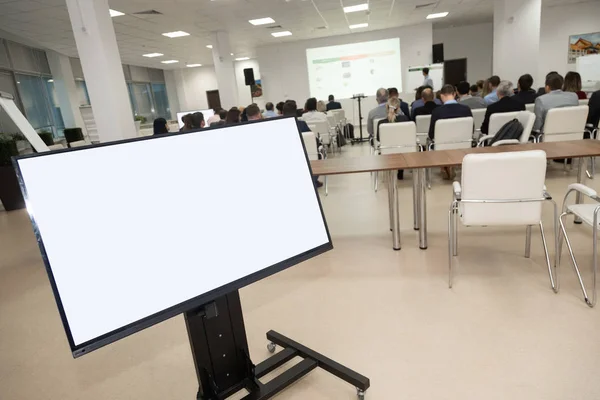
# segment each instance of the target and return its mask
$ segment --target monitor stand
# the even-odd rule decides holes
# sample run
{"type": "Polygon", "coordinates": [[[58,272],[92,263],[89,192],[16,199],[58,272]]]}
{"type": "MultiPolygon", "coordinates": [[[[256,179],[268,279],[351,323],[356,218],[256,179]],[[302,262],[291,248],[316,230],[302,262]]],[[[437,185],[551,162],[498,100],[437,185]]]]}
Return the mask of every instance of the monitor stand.
{"type": "Polygon", "coordinates": [[[200,388],[196,400],[224,400],[244,388],[250,393],[242,400],[263,400],[271,398],[316,368],[321,368],[356,387],[358,399],[363,400],[370,383],[369,379],[310,349],[272,330],[267,333],[267,338],[270,342],[267,347],[270,352],[275,353],[277,344],[284,349],[255,366],[250,359],[240,299],[238,291],[234,291],[210,303],[186,312],[185,319],[200,388]],[[296,357],[304,358],[300,362],[264,384],[258,380],[296,357]]]}

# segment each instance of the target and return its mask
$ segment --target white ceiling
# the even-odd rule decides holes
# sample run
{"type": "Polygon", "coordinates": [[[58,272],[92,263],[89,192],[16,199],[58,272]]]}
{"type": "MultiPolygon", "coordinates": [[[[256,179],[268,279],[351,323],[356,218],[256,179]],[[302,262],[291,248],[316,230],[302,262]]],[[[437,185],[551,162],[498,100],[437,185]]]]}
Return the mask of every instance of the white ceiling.
{"type": "MultiPolygon", "coordinates": [[[[211,31],[222,30],[229,32],[231,44],[236,57],[255,57],[255,48],[269,44],[345,34],[358,31],[373,30],[423,23],[427,15],[433,12],[450,11],[450,16],[436,22],[437,26],[460,25],[491,21],[493,16],[493,0],[144,0],[109,0],[110,7],[128,15],[113,18],[118,43],[123,63],[166,69],[178,69],[189,63],[212,64],[212,53],[206,46],[210,43],[211,31]],[[247,20],[271,16],[282,29],[293,32],[293,36],[282,38],[271,37],[269,26],[252,26],[247,20]],[[361,12],[345,14],[341,7],[369,2],[369,13],[361,12]],[[172,39],[164,37],[161,33],[178,30],[189,32],[191,36],[172,39]],[[347,25],[368,22],[369,28],[352,31],[347,25]],[[154,9],[163,15],[134,15],[134,13],[154,9]],[[164,57],[148,59],[141,55],[154,52],[163,53],[164,57]],[[179,59],[179,64],[165,65],[160,60],[179,59]],[[433,5],[416,9],[417,5],[429,4],[433,5]]],[[[48,48],[73,57],[77,57],[77,50],[64,0],[0,0],[0,25],[2,29],[48,48]]],[[[544,0],[544,5],[575,3],[583,0],[544,0]]]]}

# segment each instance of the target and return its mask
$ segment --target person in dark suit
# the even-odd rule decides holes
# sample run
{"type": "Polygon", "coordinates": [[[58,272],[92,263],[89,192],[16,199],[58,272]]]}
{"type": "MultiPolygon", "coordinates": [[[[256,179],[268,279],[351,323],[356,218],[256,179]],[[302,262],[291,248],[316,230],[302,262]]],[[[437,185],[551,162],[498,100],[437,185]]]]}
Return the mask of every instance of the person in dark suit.
{"type": "Polygon", "coordinates": [[[587,123],[588,124],[595,128],[599,126],[600,122],[600,89],[591,95],[588,106],[589,107],[589,111],[587,123]]]}
{"type": "MultiPolygon", "coordinates": [[[[380,141],[380,128],[382,124],[394,123],[405,122],[409,122],[408,116],[404,115],[401,110],[401,100],[397,97],[390,97],[386,105],[387,114],[387,118],[380,120],[377,125],[377,140],[380,141]]],[[[403,178],[403,170],[398,170],[397,179],[402,180],[403,178]]]]}
{"type": "Polygon", "coordinates": [[[432,88],[425,88],[421,93],[421,98],[425,104],[423,106],[418,108],[414,110],[411,116],[413,121],[416,121],[416,117],[419,116],[431,115],[436,108],[440,107],[434,100],[434,94],[432,88]]]}
{"type": "Polygon", "coordinates": [[[399,98],[399,93],[397,88],[393,87],[388,89],[388,94],[390,99],[393,98],[398,98],[400,102],[400,109],[403,114],[408,117],[409,115],[409,110],[408,103],[405,102],[400,99],[399,98]]]}
{"type": "Polygon", "coordinates": [[[496,113],[501,113],[521,111],[525,111],[526,108],[524,103],[515,99],[511,97],[513,93],[513,84],[509,81],[502,81],[497,89],[497,93],[499,100],[495,103],[488,106],[486,112],[484,120],[481,127],[482,134],[487,134],[489,130],[490,116],[496,113]]]}
{"type": "Polygon", "coordinates": [[[328,100],[328,104],[326,105],[326,109],[327,111],[334,110],[342,109],[341,103],[335,101],[335,99],[333,95],[329,95],[328,100]]]}
{"type": "Polygon", "coordinates": [[[433,110],[429,132],[429,137],[432,141],[434,139],[435,125],[438,120],[468,117],[472,117],[473,115],[471,109],[467,106],[458,103],[455,99],[455,93],[454,86],[447,84],[443,86],[440,95],[441,95],[441,99],[444,105],[436,108],[433,110]]]}
{"type": "Polygon", "coordinates": [[[515,100],[520,102],[524,104],[534,104],[537,97],[537,93],[532,88],[534,82],[533,77],[529,74],[525,74],[520,77],[518,81],[518,93],[512,98],[515,100]]]}

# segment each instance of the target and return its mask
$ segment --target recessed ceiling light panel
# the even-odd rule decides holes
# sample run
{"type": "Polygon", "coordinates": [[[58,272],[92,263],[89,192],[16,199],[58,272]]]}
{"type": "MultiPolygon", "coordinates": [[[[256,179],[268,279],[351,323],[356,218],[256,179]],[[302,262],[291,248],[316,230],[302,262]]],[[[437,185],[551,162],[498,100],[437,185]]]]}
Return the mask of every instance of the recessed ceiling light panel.
{"type": "Polygon", "coordinates": [[[177,63],[180,61],[176,60],[164,60],[166,61],[161,61],[161,63],[166,64],[170,64],[177,63]]]}
{"type": "Polygon", "coordinates": [[[348,6],[343,8],[345,13],[350,13],[362,11],[367,11],[369,8],[369,4],[367,3],[363,3],[365,4],[361,4],[352,6],[348,6]]]}
{"type": "Polygon", "coordinates": [[[201,64],[187,64],[186,66],[190,68],[196,67],[200,67],[203,65],[201,64]]]}
{"type": "Polygon", "coordinates": [[[116,17],[126,15],[123,13],[115,10],[109,9],[110,15],[112,17],[116,17]]]}
{"type": "Polygon", "coordinates": [[[171,32],[163,33],[162,35],[170,38],[174,38],[187,36],[191,35],[189,33],[182,31],[173,31],[175,32],[171,32]]]}
{"type": "Polygon", "coordinates": [[[159,53],[149,53],[147,54],[142,55],[145,57],[151,58],[163,56],[165,54],[159,53]]]}
{"type": "Polygon", "coordinates": [[[240,58],[236,58],[235,61],[245,61],[251,59],[248,57],[238,57],[240,58]]]}
{"type": "Polygon", "coordinates": [[[281,37],[290,36],[293,34],[289,31],[281,31],[279,32],[274,32],[270,34],[275,37],[281,37]]]}
{"type": "Polygon", "coordinates": [[[213,45],[209,45],[211,44],[205,46],[209,49],[212,49],[213,47],[213,45]]]}
{"type": "Polygon", "coordinates": [[[350,29],[354,29],[365,28],[369,26],[369,24],[367,23],[361,23],[359,24],[350,25],[349,27],[350,29]]]}
{"type": "Polygon", "coordinates": [[[425,18],[427,19],[433,19],[442,18],[446,17],[449,13],[450,12],[441,12],[443,13],[438,13],[430,14],[425,18]]]}
{"type": "Polygon", "coordinates": [[[257,19],[249,20],[249,23],[256,26],[258,25],[262,25],[274,23],[276,21],[269,17],[264,17],[266,18],[261,18],[257,19]]]}

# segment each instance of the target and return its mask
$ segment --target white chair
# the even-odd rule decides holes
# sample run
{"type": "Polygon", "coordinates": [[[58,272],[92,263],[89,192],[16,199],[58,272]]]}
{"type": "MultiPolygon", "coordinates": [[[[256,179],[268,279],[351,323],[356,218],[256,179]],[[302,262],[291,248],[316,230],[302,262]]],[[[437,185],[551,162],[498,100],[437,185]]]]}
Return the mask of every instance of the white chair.
{"type": "Polygon", "coordinates": [[[318,133],[322,143],[327,147],[333,146],[333,139],[331,134],[331,130],[328,121],[312,121],[308,124],[311,128],[311,131],[318,133]]]}
{"type": "Polygon", "coordinates": [[[589,99],[580,99],[579,101],[579,105],[589,105],[589,99]]]}
{"type": "Polygon", "coordinates": [[[431,122],[431,115],[425,115],[421,116],[416,116],[416,123],[417,135],[419,139],[420,143],[425,144],[428,140],[428,135],[429,129],[431,122]]]}
{"type": "Polygon", "coordinates": [[[597,260],[597,249],[598,231],[600,220],[598,215],[600,211],[600,198],[596,191],[582,184],[576,183],[569,185],[562,207],[562,213],[559,219],[561,231],[558,240],[558,249],[557,251],[558,265],[560,268],[563,239],[564,236],[573,266],[579,282],[584,298],[585,303],[590,307],[594,307],[597,299],[596,288],[597,260]],[[577,219],[581,220],[592,228],[592,296],[591,301],[588,294],[581,275],[573,250],[572,246],[565,227],[565,218],[571,214],[577,219]],[[568,204],[569,195],[574,192],[576,192],[591,199],[594,203],[586,204],[568,204]]]}
{"type": "Polygon", "coordinates": [[[468,154],[462,161],[462,184],[454,182],[453,187],[454,199],[450,205],[448,221],[449,269],[449,287],[452,288],[453,276],[452,262],[454,256],[458,256],[458,218],[466,226],[526,226],[526,236],[525,257],[530,258],[531,226],[539,225],[551,286],[554,291],[558,293],[558,286],[555,263],[553,273],[542,221],[542,202],[551,201],[554,208],[555,245],[557,245],[556,225],[557,213],[556,204],[545,190],[544,184],[547,164],[545,151],[539,150],[531,151],[497,153],[491,154],[468,154]]]}
{"type": "MultiPolygon", "coordinates": [[[[324,160],[326,156],[325,151],[320,151],[317,145],[317,137],[316,132],[312,131],[310,132],[302,132],[302,136],[309,160],[318,160],[320,154],[324,160]]],[[[328,193],[327,176],[325,176],[324,181],[325,192],[327,197],[328,193]]]]}
{"type": "Polygon", "coordinates": [[[330,143],[333,147],[332,151],[335,151],[336,147],[341,153],[341,148],[338,144],[337,135],[337,128],[336,119],[334,115],[328,114],[327,116],[327,120],[329,125],[330,135],[330,139],[331,137],[330,143]]]}
{"type": "Polygon", "coordinates": [[[534,112],[535,107],[535,103],[530,103],[525,105],[526,109],[526,111],[534,112]]]}
{"type": "Polygon", "coordinates": [[[472,111],[473,117],[473,121],[475,133],[473,137],[476,140],[478,140],[481,134],[481,127],[484,121],[486,112],[487,110],[486,108],[482,108],[480,109],[473,109],[472,111]]]}
{"type": "Polygon", "coordinates": [[[72,148],[81,147],[91,145],[91,143],[85,140],[82,140],[78,141],[70,142],[69,145],[72,148]]]}
{"type": "Polygon", "coordinates": [[[584,131],[585,133],[588,113],[588,105],[581,106],[562,107],[550,109],[547,114],[545,119],[542,136],[538,137],[538,141],[553,142],[583,139],[584,131]]]}
{"type": "Polygon", "coordinates": [[[473,117],[463,117],[465,118],[444,119],[436,121],[436,124],[434,130],[434,138],[429,145],[429,149],[444,150],[471,148],[473,141],[473,117]]]}
{"type": "Polygon", "coordinates": [[[521,137],[517,140],[502,140],[495,143],[491,146],[496,146],[510,144],[526,143],[529,141],[535,120],[535,114],[528,111],[517,111],[519,112],[498,113],[494,114],[490,117],[490,121],[488,131],[488,135],[482,136],[479,140],[479,146],[483,146],[487,141],[491,140],[502,127],[507,123],[515,119],[519,120],[524,129],[521,137]]]}

